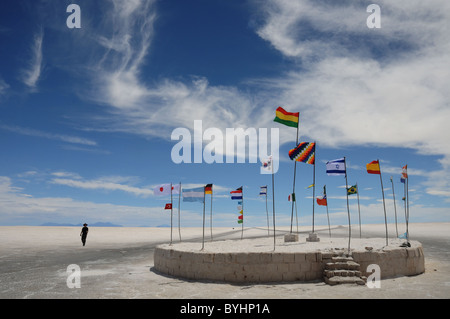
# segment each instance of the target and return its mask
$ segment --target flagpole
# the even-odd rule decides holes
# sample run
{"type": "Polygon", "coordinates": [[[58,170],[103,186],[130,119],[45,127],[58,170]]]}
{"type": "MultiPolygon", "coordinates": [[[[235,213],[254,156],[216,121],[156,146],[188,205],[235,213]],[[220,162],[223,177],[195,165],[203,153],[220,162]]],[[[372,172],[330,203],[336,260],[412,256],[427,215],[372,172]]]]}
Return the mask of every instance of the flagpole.
{"type": "MultiPolygon", "coordinates": [[[[406,192],[407,196],[406,197],[407,211],[406,228],[407,238],[407,242],[409,245],[409,176],[407,172],[406,183],[406,192]]],[[[406,167],[406,171],[407,169],[407,165],[405,165],[406,167]]]]}
{"type": "Polygon", "coordinates": [[[392,186],[393,196],[394,204],[395,220],[396,231],[396,235],[398,238],[398,234],[397,217],[396,206],[395,195],[393,179],[392,175],[390,178],[392,186]]]}
{"type": "Polygon", "coordinates": [[[361,227],[361,220],[360,209],[359,192],[359,188],[357,182],[356,184],[357,198],[358,204],[358,208],[359,222],[360,238],[362,238],[361,227]]]}
{"type": "Polygon", "coordinates": [[[211,241],[213,240],[212,225],[212,214],[213,198],[213,186],[211,186],[211,203],[210,218],[210,227],[211,237],[211,241]]]}
{"type": "Polygon", "coordinates": [[[242,185],[242,213],[243,211],[242,218],[243,216],[242,221],[241,236],[241,240],[243,239],[243,235],[244,221],[244,193],[243,188],[244,188],[242,185]]]}
{"type": "Polygon", "coordinates": [[[172,245],[172,232],[173,220],[172,222],[173,218],[173,204],[172,187],[172,183],[170,184],[171,194],[171,224],[170,241],[170,245],[172,245]]]}
{"type": "Polygon", "coordinates": [[[181,189],[181,182],[179,182],[179,191],[178,208],[178,219],[179,233],[180,243],[181,241],[181,234],[180,217],[180,205],[181,189]]]}
{"type": "MultiPolygon", "coordinates": [[[[275,192],[274,183],[274,179],[273,162],[273,158],[272,160],[272,183],[273,203],[273,234],[274,252],[275,250],[275,245],[276,239],[275,230],[276,232],[275,225],[275,199],[274,190],[275,192]]],[[[266,196],[267,198],[267,195],[266,196]]]]}
{"type": "MultiPolygon", "coordinates": [[[[296,165],[297,161],[294,160],[294,170],[293,187],[293,192],[291,193],[295,194],[295,189],[296,171],[296,165]]],[[[292,235],[293,217],[294,205],[294,201],[292,201],[291,217],[291,221],[290,232],[292,235]]],[[[298,122],[297,125],[296,141],[295,148],[298,144],[299,125],[299,123],[298,122]]],[[[293,196],[295,196],[294,194],[293,196]]]]}
{"type": "Polygon", "coordinates": [[[267,220],[268,232],[268,236],[270,235],[269,224],[268,208],[267,193],[267,184],[266,186],[266,190],[265,194],[266,200],[266,212],[267,220]]]}
{"type": "Polygon", "coordinates": [[[203,200],[203,229],[202,244],[202,248],[201,250],[205,249],[204,248],[205,229],[205,188],[203,188],[204,195],[203,200]]]}
{"type": "Polygon", "coordinates": [[[331,239],[331,233],[330,222],[328,208],[328,197],[326,195],[326,185],[324,185],[324,194],[326,197],[325,196],[326,200],[326,205],[327,215],[329,230],[329,235],[331,239]]]}
{"type": "Polygon", "coordinates": [[[346,161],[346,157],[344,157],[345,174],[346,186],[346,193],[347,207],[348,215],[349,229],[349,233],[348,250],[348,254],[350,254],[350,250],[351,232],[351,228],[350,213],[349,208],[348,191],[348,183],[347,176],[346,161]]]}
{"type": "Polygon", "coordinates": [[[314,233],[314,214],[315,204],[314,206],[315,200],[315,166],[316,168],[315,164],[316,160],[315,162],[317,147],[317,145],[315,141],[314,144],[314,156],[313,173],[313,198],[312,202],[313,206],[312,219],[312,233],[314,233]]]}
{"type": "Polygon", "coordinates": [[[384,211],[385,223],[386,241],[386,247],[388,244],[388,235],[387,222],[387,218],[385,204],[384,190],[382,181],[381,168],[379,161],[379,159],[377,159],[378,164],[380,171],[380,180],[382,193],[383,203],[384,211]]]}

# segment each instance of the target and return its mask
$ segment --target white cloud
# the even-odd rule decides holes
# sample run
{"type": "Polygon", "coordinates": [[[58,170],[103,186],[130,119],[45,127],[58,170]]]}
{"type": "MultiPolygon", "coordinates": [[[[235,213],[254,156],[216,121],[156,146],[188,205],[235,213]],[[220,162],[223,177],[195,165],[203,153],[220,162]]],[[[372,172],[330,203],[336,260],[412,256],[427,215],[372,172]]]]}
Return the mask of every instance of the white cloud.
{"type": "Polygon", "coordinates": [[[24,135],[43,138],[54,140],[57,140],[65,142],[74,144],[78,144],[92,146],[96,146],[97,144],[95,141],[81,137],[66,135],[50,133],[34,129],[27,128],[16,126],[0,124],[0,129],[5,130],[24,135]]]}
{"type": "Polygon", "coordinates": [[[31,48],[31,56],[28,67],[22,71],[21,80],[29,87],[34,90],[36,89],[36,86],[41,74],[42,68],[43,55],[42,51],[44,35],[44,33],[41,29],[41,31],[35,35],[33,40],[33,44],[31,48]]]}

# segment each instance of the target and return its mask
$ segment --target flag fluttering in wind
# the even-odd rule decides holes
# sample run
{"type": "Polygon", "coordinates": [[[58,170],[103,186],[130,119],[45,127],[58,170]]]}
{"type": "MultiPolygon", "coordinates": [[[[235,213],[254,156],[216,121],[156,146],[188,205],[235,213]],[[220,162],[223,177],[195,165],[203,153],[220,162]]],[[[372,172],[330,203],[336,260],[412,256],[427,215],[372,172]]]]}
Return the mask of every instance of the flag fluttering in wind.
{"type": "Polygon", "coordinates": [[[169,210],[172,209],[172,203],[167,203],[165,206],[165,210],[169,210]]]}
{"type": "Polygon", "coordinates": [[[346,168],[345,159],[343,158],[339,159],[338,159],[330,161],[326,163],[326,171],[327,175],[332,176],[346,175],[346,168]]]}
{"type": "Polygon", "coordinates": [[[295,197],[295,193],[292,193],[288,195],[288,201],[296,202],[294,201],[296,201],[295,197]]]}
{"type": "Polygon", "coordinates": [[[231,196],[231,199],[234,200],[242,200],[243,196],[242,195],[242,187],[239,188],[234,191],[232,191],[230,192],[231,196]]]}
{"type": "Polygon", "coordinates": [[[357,194],[357,186],[355,185],[352,186],[347,189],[347,194],[350,195],[357,194]]]}
{"type": "Polygon", "coordinates": [[[154,195],[160,196],[163,195],[178,194],[180,193],[180,185],[178,184],[174,185],[170,184],[163,184],[156,186],[154,189],[154,195]],[[172,188],[172,193],[171,191],[172,188]]]}
{"type": "Polygon", "coordinates": [[[308,189],[311,188],[315,186],[315,184],[312,184],[307,187],[304,189],[308,189]]]}
{"type": "Polygon", "coordinates": [[[212,190],[213,184],[207,184],[205,187],[205,194],[212,194],[212,190]]]}
{"type": "Polygon", "coordinates": [[[299,112],[297,112],[293,113],[285,111],[282,107],[278,107],[276,110],[276,116],[274,120],[276,122],[283,124],[287,126],[298,128],[299,118],[299,112]]]}
{"type": "Polygon", "coordinates": [[[267,186],[260,186],[260,191],[259,195],[267,195],[267,186]]]}
{"type": "Polygon", "coordinates": [[[379,162],[380,161],[376,160],[370,163],[366,164],[367,172],[367,173],[372,174],[381,174],[379,162]]]}
{"type": "Polygon", "coordinates": [[[315,143],[306,142],[302,142],[295,148],[290,150],[289,152],[289,156],[291,160],[294,160],[299,162],[303,162],[309,164],[314,164],[315,162],[315,143]]]}
{"type": "Polygon", "coordinates": [[[317,204],[321,206],[327,206],[327,199],[326,194],[321,195],[323,196],[317,197],[317,204]]]}
{"type": "Polygon", "coordinates": [[[205,193],[205,187],[200,187],[196,188],[188,189],[183,189],[182,195],[183,197],[183,202],[200,202],[204,203],[205,193]]]}

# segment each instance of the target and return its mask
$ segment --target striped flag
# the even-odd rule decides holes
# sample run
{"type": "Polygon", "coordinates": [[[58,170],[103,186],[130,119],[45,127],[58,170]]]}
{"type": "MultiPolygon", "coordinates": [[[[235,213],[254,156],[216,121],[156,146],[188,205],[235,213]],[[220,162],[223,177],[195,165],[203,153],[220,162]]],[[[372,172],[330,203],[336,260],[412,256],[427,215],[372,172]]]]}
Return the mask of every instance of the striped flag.
{"type": "Polygon", "coordinates": [[[230,193],[231,195],[231,199],[234,200],[241,200],[243,199],[242,192],[242,185],[241,187],[235,190],[236,191],[231,191],[230,193]]]}
{"type": "Polygon", "coordinates": [[[205,187],[199,187],[197,188],[187,189],[183,189],[182,195],[183,197],[183,202],[204,202],[205,194],[205,187]]]}
{"type": "Polygon", "coordinates": [[[345,159],[343,158],[339,159],[338,159],[330,161],[326,163],[326,171],[327,175],[332,176],[346,175],[346,170],[345,159]]]}
{"type": "Polygon", "coordinates": [[[267,195],[267,186],[262,186],[260,187],[260,191],[259,195],[267,195]]]}
{"type": "Polygon", "coordinates": [[[379,163],[379,162],[380,161],[376,160],[371,162],[367,164],[366,165],[367,173],[372,174],[381,174],[379,163]]]}
{"type": "Polygon", "coordinates": [[[205,187],[205,194],[211,194],[212,196],[212,190],[213,184],[207,184],[205,187]]]}
{"type": "Polygon", "coordinates": [[[293,113],[285,111],[282,107],[278,107],[276,110],[276,116],[274,120],[274,121],[285,125],[288,126],[297,128],[298,127],[299,119],[299,112],[293,113]]]}

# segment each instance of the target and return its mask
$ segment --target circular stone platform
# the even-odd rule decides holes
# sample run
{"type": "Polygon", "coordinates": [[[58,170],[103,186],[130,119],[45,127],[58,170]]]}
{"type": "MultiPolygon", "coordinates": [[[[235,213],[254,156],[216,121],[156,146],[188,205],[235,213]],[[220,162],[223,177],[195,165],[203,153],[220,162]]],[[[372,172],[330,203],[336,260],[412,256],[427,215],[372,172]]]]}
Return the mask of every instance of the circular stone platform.
{"type": "MultiPolygon", "coordinates": [[[[332,257],[339,256],[347,253],[348,239],[321,237],[321,242],[306,242],[306,237],[299,236],[299,242],[284,242],[282,237],[277,238],[274,252],[273,247],[273,237],[250,239],[206,242],[202,251],[202,243],[180,243],[159,245],[154,251],[154,268],[161,273],[186,279],[205,280],[239,283],[256,282],[274,282],[309,281],[322,279],[325,265],[331,261],[332,257]]],[[[373,238],[361,239],[351,238],[351,255],[356,263],[360,264],[360,270],[363,276],[369,276],[372,272],[367,273],[367,265],[376,264],[380,267],[382,279],[398,276],[418,275],[425,271],[423,250],[421,244],[416,241],[411,241],[411,247],[405,248],[399,246],[405,241],[397,239],[390,239],[387,247],[385,238],[373,238]]]]}

